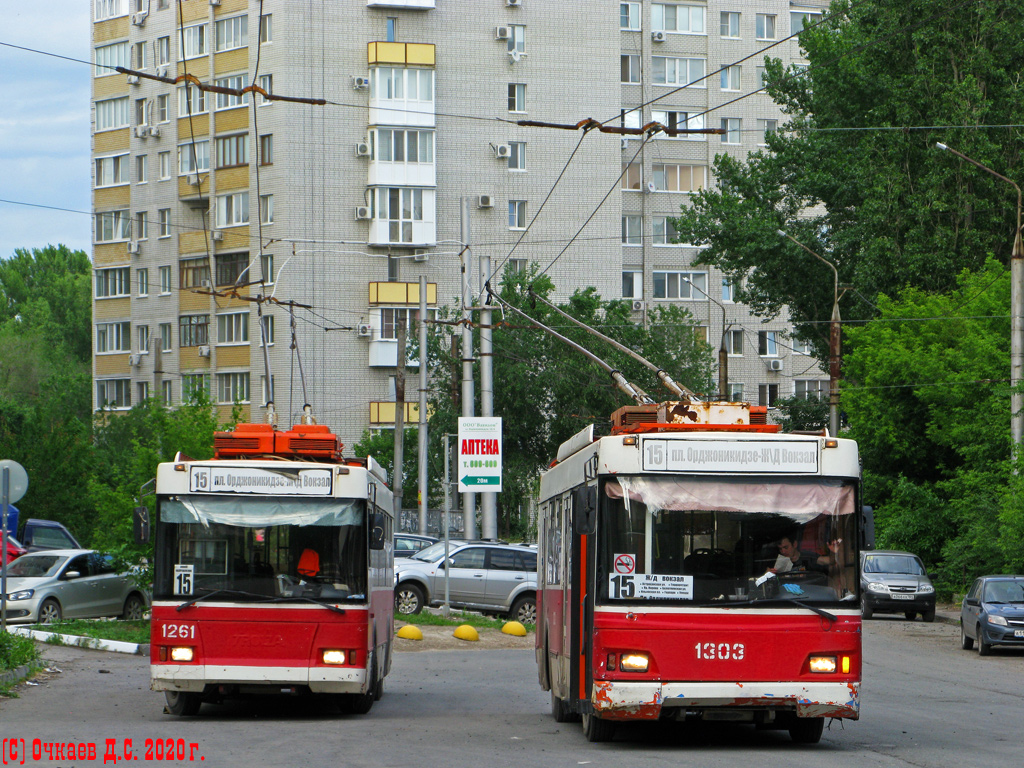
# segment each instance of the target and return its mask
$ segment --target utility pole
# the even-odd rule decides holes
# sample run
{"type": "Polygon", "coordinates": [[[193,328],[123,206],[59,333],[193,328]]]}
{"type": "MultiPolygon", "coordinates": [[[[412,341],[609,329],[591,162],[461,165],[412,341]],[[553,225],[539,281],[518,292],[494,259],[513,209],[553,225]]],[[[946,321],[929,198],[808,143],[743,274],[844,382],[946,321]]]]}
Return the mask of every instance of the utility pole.
{"type": "MultiPolygon", "coordinates": [[[[470,266],[472,257],[469,246],[470,238],[470,197],[462,197],[460,201],[461,217],[461,239],[463,247],[461,255],[462,283],[462,399],[462,417],[475,417],[475,400],[473,370],[473,338],[471,326],[470,299],[470,266]]],[[[471,540],[476,538],[476,494],[471,492],[463,492],[464,537],[471,540]]]]}
{"type": "Polygon", "coordinates": [[[427,286],[426,277],[421,275],[419,279],[419,380],[419,391],[418,406],[419,410],[418,433],[418,505],[419,509],[418,530],[421,535],[426,535],[428,531],[428,458],[427,389],[428,384],[427,373],[427,286]]]}
{"type": "MultiPolygon", "coordinates": [[[[481,417],[493,417],[493,374],[492,311],[489,304],[483,300],[484,292],[480,292],[481,300],[480,357],[481,417]]],[[[497,521],[497,493],[484,491],[481,495],[481,537],[485,539],[496,540],[498,536],[497,521]]],[[[482,253],[480,257],[480,267],[481,279],[484,286],[489,284],[491,277],[490,256],[482,253]]]]}
{"type": "Polygon", "coordinates": [[[399,312],[397,335],[398,342],[395,387],[395,426],[394,445],[393,492],[396,517],[400,520],[402,508],[404,476],[403,472],[404,452],[404,417],[405,403],[406,327],[405,316],[399,312]]]}

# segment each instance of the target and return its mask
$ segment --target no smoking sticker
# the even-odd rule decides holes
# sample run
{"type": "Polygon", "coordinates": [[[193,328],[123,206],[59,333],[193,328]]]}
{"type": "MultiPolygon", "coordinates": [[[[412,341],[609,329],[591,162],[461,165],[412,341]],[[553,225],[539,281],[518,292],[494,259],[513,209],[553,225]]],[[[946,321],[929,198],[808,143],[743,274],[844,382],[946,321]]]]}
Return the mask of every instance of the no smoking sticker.
{"type": "Polygon", "coordinates": [[[635,556],[631,554],[616,554],[614,557],[614,572],[617,574],[635,574],[635,556]]]}

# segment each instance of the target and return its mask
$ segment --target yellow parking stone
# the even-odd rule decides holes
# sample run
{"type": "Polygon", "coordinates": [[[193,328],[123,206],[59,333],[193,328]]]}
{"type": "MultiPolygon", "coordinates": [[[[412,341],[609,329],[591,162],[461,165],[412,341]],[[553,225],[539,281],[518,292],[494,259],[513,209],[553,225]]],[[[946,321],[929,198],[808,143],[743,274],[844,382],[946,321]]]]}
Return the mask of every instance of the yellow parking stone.
{"type": "Polygon", "coordinates": [[[397,637],[406,639],[419,641],[423,639],[423,633],[419,628],[413,625],[405,625],[396,632],[397,637]]]}
{"type": "Polygon", "coordinates": [[[479,636],[477,630],[468,624],[463,624],[456,628],[453,634],[455,638],[466,641],[479,641],[479,636]]]}
{"type": "Polygon", "coordinates": [[[501,629],[502,633],[519,637],[523,637],[527,635],[527,631],[523,624],[517,621],[507,621],[501,629]]]}

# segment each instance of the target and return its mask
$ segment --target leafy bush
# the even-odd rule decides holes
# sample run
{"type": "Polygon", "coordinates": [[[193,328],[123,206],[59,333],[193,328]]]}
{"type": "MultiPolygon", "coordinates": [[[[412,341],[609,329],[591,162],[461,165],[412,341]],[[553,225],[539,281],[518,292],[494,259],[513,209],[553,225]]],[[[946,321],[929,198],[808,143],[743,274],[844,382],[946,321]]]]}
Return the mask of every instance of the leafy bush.
{"type": "Polygon", "coordinates": [[[33,641],[23,636],[6,633],[1,633],[0,638],[0,670],[7,671],[29,663],[39,658],[39,653],[33,641]]]}

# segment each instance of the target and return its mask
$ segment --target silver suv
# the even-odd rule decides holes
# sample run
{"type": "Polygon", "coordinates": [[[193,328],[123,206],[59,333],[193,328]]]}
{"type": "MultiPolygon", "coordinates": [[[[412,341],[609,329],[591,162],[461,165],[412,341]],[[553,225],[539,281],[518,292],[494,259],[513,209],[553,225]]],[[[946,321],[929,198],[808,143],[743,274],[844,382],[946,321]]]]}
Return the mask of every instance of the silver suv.
{"type": "Polygon", "coordinates": [[[449,544],[448,568],[444,561],[444,542],[438,542],[408,558],[395,562],[395,589],[396,611],[400,614],[417,614],[426,605],[441,605],[444,601],[446,569],[448,574],[450,603],[452,607],[475,610],[485,613],[505,614],[513,620],[533,624],[536,620],[537,551],[531,547],[484,542],[449,544]]]}

